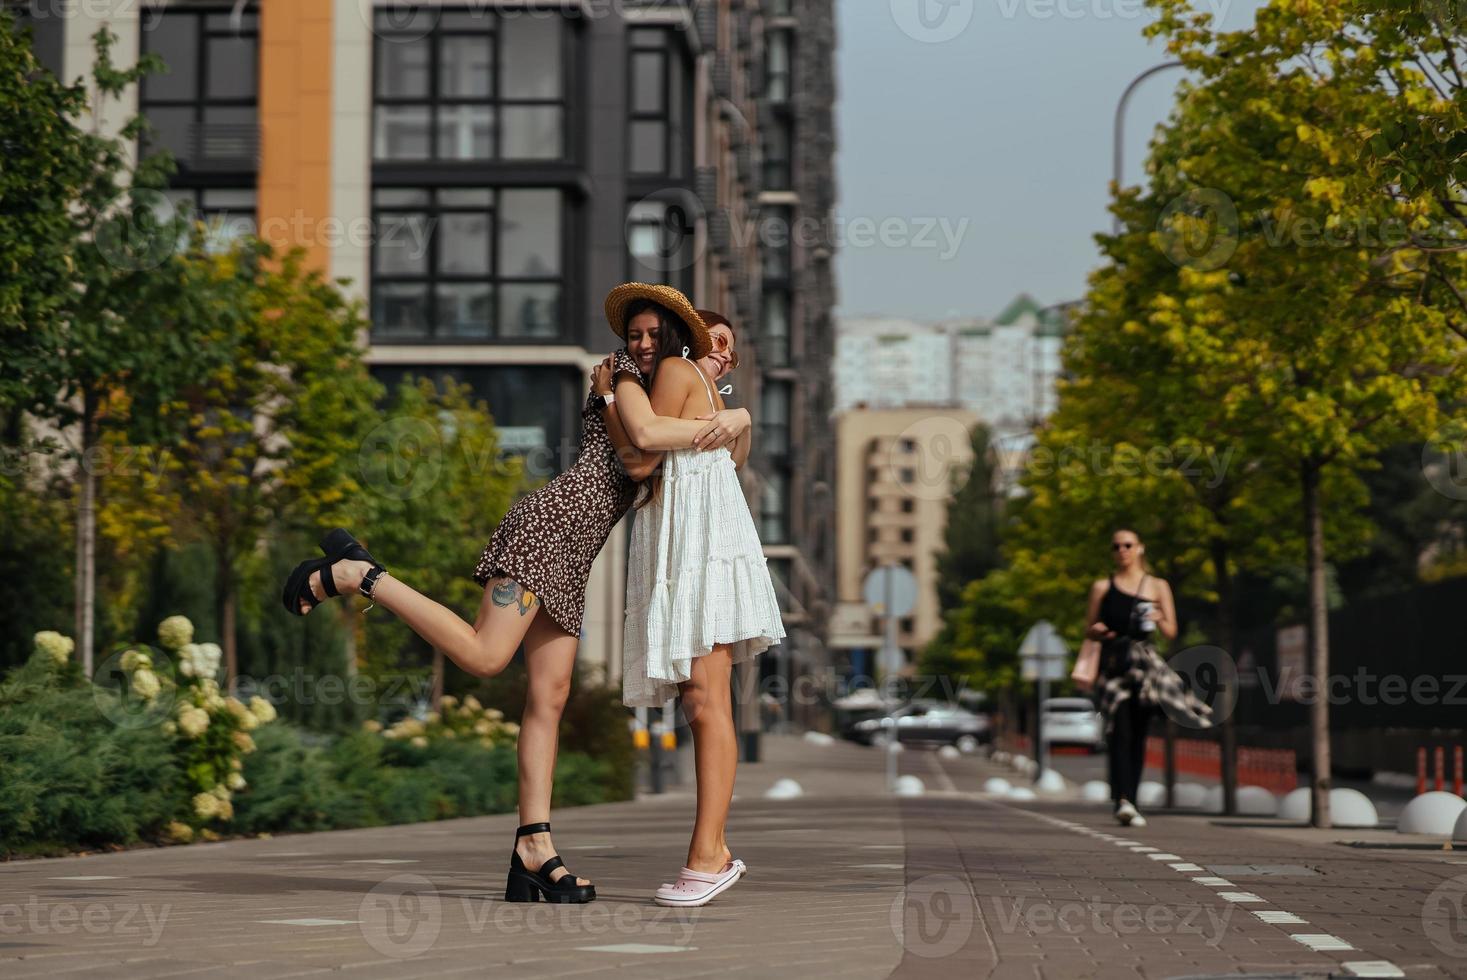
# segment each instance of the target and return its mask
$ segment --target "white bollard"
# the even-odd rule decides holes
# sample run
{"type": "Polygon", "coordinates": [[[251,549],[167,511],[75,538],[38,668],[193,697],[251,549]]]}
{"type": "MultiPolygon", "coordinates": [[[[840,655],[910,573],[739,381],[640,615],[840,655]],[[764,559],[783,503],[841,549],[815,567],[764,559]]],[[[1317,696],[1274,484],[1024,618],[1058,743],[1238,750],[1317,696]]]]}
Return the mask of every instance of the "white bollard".
{"type": "Polygon", "coordinates": [[[1448,792],[1432,791],[1417,796],[1408,803],[1399,816],[1397,824],[1398,832],[1444,836],[1453,835],[1461,815],[1467,808],[1467,800],[1448,792]]]}
{"type": "Polygon", "coordinates": [[[1192,809],[1201,809],[1206,801],[1207,790],[1202,785],[1195,783],[1177,783],[1174,788],[1174,804],[1177,808],[1192,809]]]}
{"type": "Polygon", "coordinates": [[[1056,770],[1046,769],[1036,782],[1034,788],[1041,793],[1061,793],[1067,788],[1064,778],[1056,770]]]}
{"type": "Polygon", "coordinates": [[[1279,809],[1279,802],[1272,792],[1262,787],[1254,786],[1239,786],[1236,797],[1237,807],[1239,815],[1260,816],[1277,816],[1279,809]]]}
{"type": "Polygon", "coordinates": [[[945,760],[955,760],[961,758],[962,754],[955,746],[949,745],[945,745],[938,749],[938,757],[945,760]]]}
{"type": "MultiPolygon", "coordinates": [[[[1284,796],[1279,806],[1279,815],[1282,819],[1299,822],[1309,822],[1312,815],[1312,806],[1311,789],[1307,785],[1291,791],[1284,796]]],[[[1331,802],[1333,810],[1333,796],[1331,802]]]]}
{"type": "Polygon", "coordinates": [[[1037,796],[1033,790],[1027,787],[1020,786],[1011,788],[1006,798],[1015,802],[1027,802],[1036,800],[1037,796]]]}
{"type": "Polygon", "coordinates": [[[1007,794],[1012,788],[1011,784],[1007,780],[1000,777],[991,777],[983,783],[983,792],[988,794],[1001,795],[1007,794]]]}
{"type": "Polygon", "coordinates": [[[798,798],[804,795],[801,785],[793,779],[786,777],[778,780],[764,793],[764,798],[774,800],[782,800],[798,798]]]}
{"type": "Polygon", "coordinates": [[[917,797],[924,795],[925,787],[923,782],[918,776],[907,774],[899,777],[896,783],[896,795],[906,797],[917,797]]]}
{"type": "Polygon", "coordinates": [[[1166,792],[1163,784],[1153,781],[1144,781],[1139,784],[1137,793],[1138,799],[1133,802],[1142,809],[1159,807],[1165,805],[1166,792]]]}
{"type": "Polygon", "coordinates": [[[1099,780],[1090,780],[1083,784],[1081,791],[1081,798],[1088,802],[1110,802],[1110,788],[1107,782],[1099,780]]]}
{"type": "Polygon", "coordinates": [[[834,743],[835,739],[828,734],[816,731],[807,731],[804,735],[804,741],[810,744],[823,746],[827,746],[834,743]]]}

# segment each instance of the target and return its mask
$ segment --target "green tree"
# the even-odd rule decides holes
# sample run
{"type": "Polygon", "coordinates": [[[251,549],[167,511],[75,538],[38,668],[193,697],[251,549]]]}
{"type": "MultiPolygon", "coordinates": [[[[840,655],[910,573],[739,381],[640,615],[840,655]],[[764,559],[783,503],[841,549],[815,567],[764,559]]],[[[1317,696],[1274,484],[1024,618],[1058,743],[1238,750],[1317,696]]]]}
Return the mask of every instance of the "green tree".
{"type": "Polygon", "coordinates": [[[981,578],[1000,564],[999,543],[999,525],[1002,515],[1002,503],[996,479],[995,457],[990,444],[990,432],[986,425],[977,424],[970,433],[971,462],[962,472],[954,475],[955,493],[948,506],[943,548],[936,556],[937,588],[940,608],[945,611],[955,607],[959,602],[967,583],[981,578]]]}
{"type": "Polygon", "coordinates": [[[353,523],[367,512],[359,484],[358,451],[377,418],[373,407],[382,387],[370,377],[359,341],[366,322],[333,282],[306,267],[304,253],[297,249],[277,257],[267,244],[248,238],[222,254],[202,258],[207,286],[240,297],[243,317],[219,324],[207,341],[228,355],[166,409],[181,421],[177,436],[166,445],[137,448],[156,464],[128,473],[130,494],[117,494],[103,521],[114,537],[160,540],[170,548],[203,541],[213,559],[214,616],[223,647],[226,684],[238,677],[238,610],[241,594],[253,598],[276,592],[261,545],[272,530],[285,533],[353,523]]]}
{"type": "MultiPolygon", "coordinates": [[[[476,618],[484,589],[471,578],[474,565],[489,536],[525,482],[521,460],[500,452],[497,430],[484,402],[470,402],[468,386],[446,379],[439,390],[425,377],[400,383],[384,413],[361,446],[361,499],[365,505],[362,541],[395,574],[472,622],[476,618]]],[[[363,636],[362,654],[368,671],[377,676],[402,675],[430,680],[434,702],[444,691],[444,659],[440,651],[426,649],[424,642],[403,623],[395,620],[375,623],[363,636]]]]}
{"type": "MultiPolygon", "coordinates": [[[[132,166],[127,147],[137,142],[145,124],[135,116],[113,137],[100,131],[101,109],[162,65],[155,57],[143,57],[134,68],[118,70],[110,55],[117,38],[104,27],[94,35],[95,58],[89,95],[82,85],[63,86],[12,43],[7,15],[3,72],[26,88],[38,86],[42,94],[11,103],[1,138],[7,146],[25,142],[29,133],[44,138],[38,153],[55,153],[63,163],[61,181],[52,194],[27,187],[68,219],[64,246],[72,268],[57,295],[45,297],[29,289],[17,312],[37,311],[36,330],[21,330],[19,353],[1,387],[13,407],[53,421],[64,431],[76,472],[75,635],[83,669],[92,670],[96,597],[96,519],[98,478],[112,463],[101,450],[108,432],[124,432],[131,443],[165,444],[178,422],[165,408],[212,369],[222,352],[208,343],[212,333],[237,319],[242,305],[227,291],[212,287],[206,265],[186,259],[205,245],[161,197],[173,165],[166,155],[148,156],[132,166]],[[90,109],[94,129],[84,132],[75,117],[90,109]]],[[[51,258],[60,229],[50,225],[35,258],[43,267],[51,258]]],[[[57,285],[43,270],[44,288],[57,285]]]]}
{"type": "MultiPolygon", "coordinates": [[[[1175,196],[1157,231],[1158,245],[1183,265],[1174,305],[1159,319],[1160,341],[1179,365],[1210,380],[1230,431],[1242,433],[1267,467],[1293,477],[1298,486],[1308,577],[1308,616],[1312,672],[1328,677],[1325,516],[1328,480],[1336,474],[1356,478],[1388,444],[1425,439],[1442,423],[1444,401],[1461,383],[1467,347],[1449,325],[1456,313],[1433,300],[1429,286],[1439,277],[1462,283],[1461,251],[1428,256],[1418,230],[1453,228],[1440,199],[1428,193],[1389,193],[1360,162],[1368,143],[1406,106],[1435,104],[1439,95],[1414,66],[1378,64],[1379,53],[1351,36],[1362,10],[1346,5],[1274,3],[1260,11],[1253,31],[1217,33],[1181,0],[1153,0],[1163,15],[1154,29],[1197,75],[1152,153],[1154,187],[1175,196]],[[1370,72],[1339,67],[1359,58],[1378,61],[1370,72]]],[[[1314,822],[1329,826],[1329,702],[1320,697],[1312,711],[1314,822]]]]}

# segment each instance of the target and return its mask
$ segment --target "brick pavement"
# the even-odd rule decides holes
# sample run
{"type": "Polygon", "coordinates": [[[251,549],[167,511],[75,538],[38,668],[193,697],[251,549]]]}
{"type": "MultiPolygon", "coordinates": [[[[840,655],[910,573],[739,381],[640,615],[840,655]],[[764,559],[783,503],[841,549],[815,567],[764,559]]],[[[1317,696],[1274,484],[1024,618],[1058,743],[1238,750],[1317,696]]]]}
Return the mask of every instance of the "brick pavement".
{"type": "Polygon", "coordinates": [[[886,793],[879,750],[770,737],[764,762],[742,769],[729,839],[751,875],[706,910],[661,910],[647,896],[680,865],[693,805],[689,789],[634,802],[556,811],[556,840],[574,870],[596,880],[601,899],[585,907],[515,906],[501,901],[513,815],[0,865],[0,976],[176,977],[220,971],[246,976],[286,977],[338,971],[383,978],[472,974],[575,976],[629,969],[646,976],[955,977],[1157,977],[1351,975],[1344,964],[1388,960],[1410,977],[1467,976],[1467,935],[1450,920],[1422,919],[1431,891],[1464,871],[1449,852],[1348,849],[1311,833],[1221,825],[1200,816],[1164,816],[1125,836],[1100,807],[1072,802],[1003,803],[973,792],[992,771],[984,761],[908,750],[899,757],[902,772],[922,777],[930,792],[907,799],[886,793]],[[763,799],[763,791],[783,776],[799,779],[806,795],[792,800],[763,799]],[[1333,936],[1355,948],[1314,951],[1291,935],[1333,936]],[[1270,923],[1256,909],[1294,914],[1306,924],[1270,923]],[[1228,868],[1227,886],[1192,881],[1216,875],[1228,868]],[[1252,893],[1260,902],[1229,901],[1228,893],[1252,893]]]}

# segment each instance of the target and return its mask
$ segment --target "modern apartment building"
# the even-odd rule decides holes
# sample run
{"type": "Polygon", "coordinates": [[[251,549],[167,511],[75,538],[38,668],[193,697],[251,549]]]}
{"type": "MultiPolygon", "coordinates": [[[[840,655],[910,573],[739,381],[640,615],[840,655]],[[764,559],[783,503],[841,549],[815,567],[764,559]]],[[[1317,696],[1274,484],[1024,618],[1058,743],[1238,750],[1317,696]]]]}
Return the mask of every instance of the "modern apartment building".
{"type": "MultiPolygon", "coordinates": [[[[169,70],[144,82],[134,104],[107,106],[100,124],[113,130],[138,109],[179,164],[171,194],[213,221],[218,235],[253,233],[280,246],[302,246],[314,266],[343,281],[370,309],[369,362],[385,383],[411,375],[460,379],[488,404],[509,448],[524,455],[531,472],[549,478],[573,461],[589,369],[616,345],[600,309],[607,289],[629,278],[672,283],[736,322],[743,357],[730,403],[749,406],[760,426],[746,484],[790,620],[781,667],[819,666],[834,576],[829,357],[834,295],[830,249],[789,232],[802,217],[825,222],[833,207],[833,0],[660,0],[410,3],[399,0],[232,0],[208,3],[101,0],[76,5],[33,0],[29,18],[43,61],[69,79],[91,70],[91,36],[104,22],[120,38],[113,56],[123,65],[145,52],[161,56],[169,70]]],[[[626,534],[617,532],[592,571],[582,658],[619,677],[626,534]]]]}
{"type": "Polygon", "coordinates": [[[866,572],[881,564],[900,563],[913,572],[920,590],[916,609],[898,623],[898,643],[909,657],[933,638],[942,625],[938,599],[935,557],[942,548],[954,478],[971,462],[970,429],[980,421],[990,428],[997,494],[1014,494],[1037,424],[1054,410],[1065,322],[1062,308],[1044,308],[1024,294],[993,319],[963,318],[928,324],[895,317],[849,317],[840,322],[836,345],[835,382],[837,428],[838,600],[829,639],[839,672],[871,677],[881,633],[861,595],[866,572]]]}
{"type": "Polygon", "coordinates": [[[837,427],[838,491],[836,510],[840,545],[837,578],[839,603],[830,639],[836,671],[852,676],[873,677],[882,629],[863,600],[862,585],[867,572],[882,565],[900,564],[913,573],[920,590],[913,612],[898,620],[896,640],[909,658],[936,635],[942,624],[936,589],[936,553],[942,549],[954,476],[966,470],[972,458],[967,432],[979,421],[975,414],[960,408],[910,408],[856,409],[840,414],[837,427]]]}
{"type": "Polygon", "coordinates": [[[999,434],[1025,432],[1054,409],[1065,317],[1055,308],[1042,308],[1030,297],[1022,294],[994,319],[962,318],[927,324],[894,317],[859,317],[842,319],[837,337],[835,374],[836,412],[858,407],[890,408],[916,404],[959,405],[983,418],[999,434]]]}

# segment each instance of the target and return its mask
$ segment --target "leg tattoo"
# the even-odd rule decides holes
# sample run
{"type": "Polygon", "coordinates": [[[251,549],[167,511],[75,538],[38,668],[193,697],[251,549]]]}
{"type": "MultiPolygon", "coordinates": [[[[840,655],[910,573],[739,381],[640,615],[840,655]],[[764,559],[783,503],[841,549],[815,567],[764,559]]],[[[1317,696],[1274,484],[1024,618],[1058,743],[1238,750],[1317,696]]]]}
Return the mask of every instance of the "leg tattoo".
{"type": "Polygon", "coordinates": [[[521,615],[528,615],[533,609],[537,599],[534,593],[516,582],[507,579],[494,586],[491,595],[494,604],[501,607],[507,607],[513,604],[517,606],[521,615]]]}

